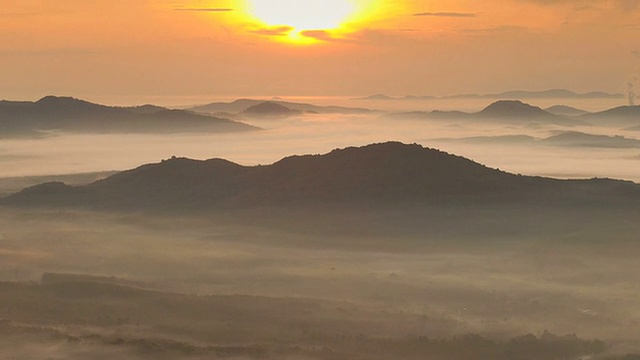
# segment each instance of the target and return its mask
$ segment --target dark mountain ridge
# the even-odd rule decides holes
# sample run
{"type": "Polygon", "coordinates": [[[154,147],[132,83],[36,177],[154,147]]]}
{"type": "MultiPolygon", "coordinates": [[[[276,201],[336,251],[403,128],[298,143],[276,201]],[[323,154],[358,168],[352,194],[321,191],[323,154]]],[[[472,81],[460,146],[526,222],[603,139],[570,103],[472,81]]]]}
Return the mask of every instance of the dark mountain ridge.
{"type": "Polygon", "coordinates": [[[515,100],[501,100],[491,104],[476,114],[478,116],[494,118],[524,118],[533,119],[537,118],[548,119],[554,119],[558,117],[538,107],[534,106],[515,100]]]}
{"type": "Polygon", "coordinates": [[[622,106],[595,113],[585,114],[579,117],[596,125],[630,126],[634,125],[640,127],[640,106],[622,106]]]}
{"type": "Polygon", "coordinates": [[[265,102],[254,105],[244,110],[241,114],[251,117],[288,117],[288,116],[300,113],[300,111],[296,111],[292,110],[287,107],[277,103],[268,101],[270,102],[265,102]]]}
{"type": "Polygon", "coordinates": [[[515,124],[523,124],[540,123],[554,125],[572,126],[583,125],[588,125],[588,123],[579,119],[552,114],[536,106],[531,105],[518,100],[499,100],[489,105],[479,112],[471,113],[456,111],[449,111],[435,110],[428,112],[412,112],[391,114],[390,117],[401,118],[405,118],[443,120],[477,120],[515,124]]]}
{"type": "Polygon", "coordinates": [[[429,96],[416,96],[394,97],[383,94],[378,94],[360,98],[352,99],[355,100],[396,100],[419,99],[507,99],[516,99],[520,100],[525,99],[598,99],[621,99],[625,97],[623,94],[613,94],[599,91],[595,91],[583,93],[579,93],[565,89],[550,89],[539,91],[530,91],[520,90],[508,91],[500,93],[482,94],[459,94],[439,97],[429,96]]]}
{"type": "Polygon", "coordinates": [[[187,109],[199,113],[215,114],[218,113],[225,113],[238,114],[243,112],[249,108],[267,102],[282,106],[294,111],[324,114],[365,114],[376,113],[376,111],[368,109],[337,106],[322,106],[310,104],[278,100],[270,100],[270,101],[251,99],[239,99],[232,102],[216,102],[204,105],[197,106],[187,109]]]}
{"type": "Polygon", "coordinates": [[[608,148],[640,148],[640,140],[617,135],[618,136],[613,136],[590,134],[572,131],[567,131],[541,140],[541,142],[548,144],[553,144],[565,146],[593,147],[608,148]]]}
{"type": "Polygon", "coordinates": [[[578,116],[583,115],[589,113],[588,111],[569,106],[565,105],[555,105],[544,109],[544,110],[555,115],[562,116],[578,116]]]}
{"type": "Polygon", "coordinates": [[[249,125],[224,119],[194,113],[182,110],[173,110],[151,105],[147,105],[135,107],[114,107],[91,103],[86,101],[69,97],[47,96],[35,102],[22,102],[0,101],[0,136],[22,135],[56,131],[95,133],[110,133],[133,132],[153,133],[205,131],[222,132],[248,131],[258,129],[249,125]]]}
{"type": "Polygon", "coordinates": [[[115,209],[181,210],[191,209],[196,210],[252,207],[291,206],[313,207],[338,205],[359,208],[391,208],[407,205],[415,206],[465,204],[527,203],[548,206],[555,204],[577,204],[638,206],[640,198],[640,186],[629,182],[609,180],[563,180],[515,175],[487,167],[464,158],[420,146],[392,142],[337,150],[324,155],[291,156],[271,165],[248,167],[239,165],[220,159],[201,161],[182,158],[176,158],[126,171],[86,186],[72,187],[59,183],[44,184],[30,188],[1,200],[1,205],[28,206],[74,206],[115,209]]]}

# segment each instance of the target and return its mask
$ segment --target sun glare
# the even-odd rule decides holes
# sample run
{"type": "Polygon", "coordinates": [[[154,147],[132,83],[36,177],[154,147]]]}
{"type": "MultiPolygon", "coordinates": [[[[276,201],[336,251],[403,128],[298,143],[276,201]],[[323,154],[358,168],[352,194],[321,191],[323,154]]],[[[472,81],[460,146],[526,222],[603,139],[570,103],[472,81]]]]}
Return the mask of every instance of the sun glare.
{"type": "Polygon", "coordinates": [[[317,42],[324,38],[328,38],[338,36],[350,30],[348,24],[358,21],[362,17],[374,6],[375,0],[249,0],[247,10],[248,14],[264,27],[261,32],[278,38],[285,41],[304,44],[317,42]]]}

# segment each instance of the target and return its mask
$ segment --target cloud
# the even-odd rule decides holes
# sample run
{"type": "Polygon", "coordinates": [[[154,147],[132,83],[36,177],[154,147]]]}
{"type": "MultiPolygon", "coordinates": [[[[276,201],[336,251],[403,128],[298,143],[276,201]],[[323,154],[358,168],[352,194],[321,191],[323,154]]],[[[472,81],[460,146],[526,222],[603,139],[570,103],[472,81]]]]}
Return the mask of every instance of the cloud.
{"type": "Polygon", "coordinates": [[[290,32],[294,30],[294,28],[289,26],[280,26],[278,27],[262,28],[255,30],[252,31],[252,33],[260,35],[269,36],[285,36],[289,35],[290,32]]]}
{"type": "Polygon", "coordinates": [[[631,12],[640,9],[640,0],[515,0],[515,2],[525,2],[534,3],[545,6],[568,5],[574,5],[577,7],[603,7],[612,6],[616,9],[625,12],[631,12]]]}
{"type": "Polygon", "coordinates": [[[335,40],[329,32],[322,30],[306,30],[299,33],[303,36],[323,41],[330,41],[335,40]]]}
{"type": "Polygon", "coordinates": [[[625,11],[633,11],[637,10],[640,6],[640,0],[616,0],[617,5],[620,10],[625,11]]]}
{"type": "Polygon", "coordinates": [[[229,8],[176,8],[175,11],[182,11],[203,12],[231,12],[236,10],[229,8]]]}
{"type": "Polygon", "coordinates": [[[302,36],[326,42],[353,42],[352,39],[348,39],[343,37],[336,37],[328,31],[322,30],[307,30],[300,32],[302,36]]]}
{"type": "Polygon", "coordinates": [[[453,12],[424,12],[420,13],[416,13],[412,15],[414,16],[419,17],[443,17],[464,18],[472,18],[477,17],[477,14],[473,13],[453,12]]]}

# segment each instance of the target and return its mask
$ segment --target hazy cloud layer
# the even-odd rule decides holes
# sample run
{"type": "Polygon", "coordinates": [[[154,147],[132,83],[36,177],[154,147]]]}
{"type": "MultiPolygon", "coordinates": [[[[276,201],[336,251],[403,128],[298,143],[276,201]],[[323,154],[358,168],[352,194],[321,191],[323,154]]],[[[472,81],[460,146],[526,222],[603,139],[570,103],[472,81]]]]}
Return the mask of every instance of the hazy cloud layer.
{"type": "Polygon", "coordinates": [[[203,12],[228,12],[235,11],[234,9],[228,8],[177,8],[173,10],[180,11],[184,11],[203,12]]]}
{"type": "Polygon", "coordinates": [[[449,12],[424,12],[420,13],[416,13],[412,15],[414,16],[423,17],[442,17],[463,18],[472,18],[477,16],[477,14],[473,13],[450,12],[449,12]]]}

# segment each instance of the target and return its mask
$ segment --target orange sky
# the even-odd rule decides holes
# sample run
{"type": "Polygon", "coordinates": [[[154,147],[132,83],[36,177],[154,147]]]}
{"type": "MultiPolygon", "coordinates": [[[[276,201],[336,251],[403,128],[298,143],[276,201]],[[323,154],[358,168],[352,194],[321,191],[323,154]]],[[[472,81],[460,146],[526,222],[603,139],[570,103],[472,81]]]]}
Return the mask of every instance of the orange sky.
{"type": "MultiPolygon", "coordinates": [[[[392,95],[443,95],[465,92],[495,92],[516,89],[568,88],[578,91],[600,90],[625,93],[627,83],[640,74],[640,0],[397,0],[344,0],[344,9],[337,0],[331,4],[338,11],[353,10],[338,29],[290,29],[291,24],[268,24],[268,19],[256,19],[256,7],[274,19],[296,16],[277,7],[292,0],[243,0],[204,0],[182,1],[160,0],[0,0],[0,99],[33,99],[47,94],[70,95],[89,98],[115,96],[134,100],[143,96],[364,95],[383,92],[392,95]]],[[[315,9],[329,23],[335,22],[332,11],[315,9]]],[[[318,24],[318,19],[303,18],[298,24],[318,24]]]]}

